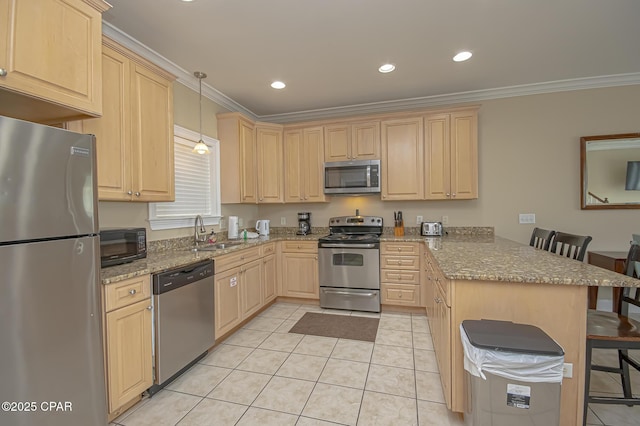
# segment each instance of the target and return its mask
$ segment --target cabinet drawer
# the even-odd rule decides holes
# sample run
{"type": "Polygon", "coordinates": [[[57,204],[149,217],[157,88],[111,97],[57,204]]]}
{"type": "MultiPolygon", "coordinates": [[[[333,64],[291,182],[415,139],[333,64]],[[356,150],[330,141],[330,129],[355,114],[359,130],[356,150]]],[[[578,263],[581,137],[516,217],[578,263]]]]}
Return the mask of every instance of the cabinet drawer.
{"type": "Polygon", "coordinates": [[[262,256],[266,256],[271,254],[275,254],[276,250],[276,244],[275,242],[273,243],[269,243],[261,246],[261,254],[262,256]]]}
{"type": "Polygon", "coordinates": [[[401,242],[382,242],[381,245],[381,254],[391,254],[414,255],[419,255],[419,243],[401,242]]]}
{"type": "Polygon", "coordinates": [[[381,268],[392,269],[405,269],[419,271],[419,256],[403,256],[381,255],[381,268]]]}
{"type": "Polygon", "coordinates": [[[381,283],[381,303],[391,305],[416,306],[420,306],[420,287],[415,285],[381,283]]]}
{"type": "Polygon", "coordinates": [[[282,252],[298,252],[313,253],[317,253],[318,247],[317,241],[284,241],[280,244],[282,244],[282,252]]]}
{"type": "Polygon", "coordinates": [[[150,278],[149,275],[144,275],[111,284],[105,285],[105,312],[109,312],[116,309],[150,298],[151,294],[150,278]]]}
{"type": "Polygon", "coordinates": [[[224,271],[244,264],[260,258],[261,256],[260,251],[260,247],[253,247],[251,248],[243,249],[227,254],[220,256],[214,258],[215,268],[216,273],[224,271]]]}
{"type": "Polygon", "coordinates": [[[420,285],[420,271],[407,270],[383,269],[381,271],[381,282],[388,282],[405,284],[409,284],[420,285]]]}

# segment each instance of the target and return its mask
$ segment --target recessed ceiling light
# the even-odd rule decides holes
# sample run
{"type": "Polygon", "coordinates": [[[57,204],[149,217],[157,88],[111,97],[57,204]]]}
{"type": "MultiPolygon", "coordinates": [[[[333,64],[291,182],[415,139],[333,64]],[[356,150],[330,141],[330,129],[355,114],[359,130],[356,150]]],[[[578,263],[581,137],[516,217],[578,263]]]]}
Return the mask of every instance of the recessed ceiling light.
{"type": "Polygon", "coordinates": [[[273,81],[275,82],[271,83],[271,87],[275,89],[282,89],[286,87],[286,84],[280,81],[273,81]]]}
{"type": "Polygon", "coordinates": [[[378,71],[382,73],[387,73],[391,72],[395,70],[395,65],[388,63],[386,64],[384,64],[379,67],[378,71]]]}
{"type": "Polygon", "coordinates": [[[465,61],[472,57],[472,53],[468,51],[462,51],[454,56],[453,59],[456,62],[460,62],[465,61]]]}

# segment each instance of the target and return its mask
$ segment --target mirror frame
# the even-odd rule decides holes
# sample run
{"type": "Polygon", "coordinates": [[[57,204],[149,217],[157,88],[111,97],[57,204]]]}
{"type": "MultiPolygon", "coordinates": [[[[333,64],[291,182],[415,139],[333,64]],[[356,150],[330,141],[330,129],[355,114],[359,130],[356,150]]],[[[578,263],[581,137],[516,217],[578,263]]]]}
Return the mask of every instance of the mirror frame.
{"type": "Polygon", "coordinates": [[[582,210],[595,210],[618,209],[640,209],[640,202],[636,204],[608,204],[586,205],[586,193],[587,189],[586,180],[586,145],[588,141],[640,138],[640,133],[627,133],[625,134],[600,135],[580,137],[580,184],[581,190],[580,194],[582,210]]]}

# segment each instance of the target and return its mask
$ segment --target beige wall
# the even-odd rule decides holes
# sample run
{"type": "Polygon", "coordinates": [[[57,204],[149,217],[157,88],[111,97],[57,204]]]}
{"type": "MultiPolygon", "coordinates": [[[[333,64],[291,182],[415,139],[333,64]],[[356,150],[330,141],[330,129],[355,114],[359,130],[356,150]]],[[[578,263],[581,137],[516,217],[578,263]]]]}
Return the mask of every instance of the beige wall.
{"type": "MultiPolygon", "coordinates": [[[[467,201],[438,201],[384,202],[375,197],[333,197],[329,203],[317,204],[246,205],[223,205],[223,215],[238,215],[250,226],[258,218],[271,219],[271,226],[280,226],[280,218],[285,217],[288,226],[297,226],[297,212],[311,211],[313,226],[326,226],[330,216],[354,214],[357,208],[362,214],[383,216],[387,225],[392,223],[393,211],[403,210],[406,227],[414,223],[416,215],[423,215],[425,220],[440,220],[443,215],[449,216],[449,226],[494,226],[498,235],[527,244],[533,226],[551,228],[567,232],[593,235],[590,249],[613,250],[626,250],[632,233],[640,232],[640,210],[580,211],[579,158],[579,137],[589,135],[638,132],[640,109],[640,86],[631,86],[516,97],[481,102],[479,114],[479,199],[467,201]],[[518,225],[518,213],[536,213],[536,225],[518,225]]],[[[103,203],[99,204],[102,226],[146,226],[147,204],[103,203]]],[[[197,94],[177,83],[174,98],[176,123],[197,130],[197,94]]],[[[214,121],[217,106],[206,99],[203,103],[204,133],[213,137],[217,134],[214,121]]],[[[153,232],[149,239],[154,240],[176,235],[190,235],[191,229],[174,231],[153,232]]]]}

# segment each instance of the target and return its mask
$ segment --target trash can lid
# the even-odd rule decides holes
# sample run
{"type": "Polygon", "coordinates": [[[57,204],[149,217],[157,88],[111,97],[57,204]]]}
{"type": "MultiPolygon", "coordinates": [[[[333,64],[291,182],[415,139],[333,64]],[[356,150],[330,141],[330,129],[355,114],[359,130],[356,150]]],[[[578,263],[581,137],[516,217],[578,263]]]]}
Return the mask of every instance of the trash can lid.
{"type": "Polygon", "coordinates": [[[564,355],[563,349],[554,340],[538,327],[531,325],[514,323],[509,321],[484,320],[463,320],[462,326],[471,344],[475,347],[497,351],[557,356],[564,355]]]}

